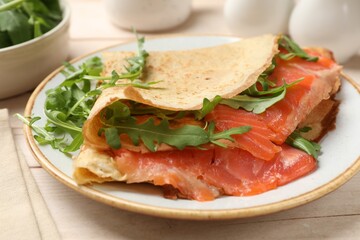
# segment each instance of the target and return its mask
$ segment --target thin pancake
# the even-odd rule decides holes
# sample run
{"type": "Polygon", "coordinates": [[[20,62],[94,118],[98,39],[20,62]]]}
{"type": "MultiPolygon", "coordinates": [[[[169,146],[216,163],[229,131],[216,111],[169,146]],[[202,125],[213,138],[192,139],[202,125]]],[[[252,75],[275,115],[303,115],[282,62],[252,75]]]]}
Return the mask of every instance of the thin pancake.
{"type": "MultiPolygon", "coordinates": [[[[175,51],[151,52],[147,59],[146,70],[145,74],[142,80],[146,82],[162,81],[155,85],[156,88],[150,90],[130,87],[117,87],[105,89],[93,109],[90,118],[95,115],[104,107],[117,99],[129,99],[152,106],[164,109],[175,110],[189,110],[200,109],[204,98],[212,99],[217,95],[227,98],[235,96],[255,83],[259,75],[269,66],[274,55],[278,52],[277,41],[278,37],[270,35],[264,35],[264,36],[242,40],[237,42],[213,47],[183,51],[175,51]]],[[[126,59],[134,53],[122,52],[109,52],[103,54],[105,64],[104,75],[110,75],[113,70],[121,73],[125,71],[126,59]]]]}
{"type": "MultiPolygon", "coordinates": [[[[200,109],[204,98],[212,99],[217,95],[226,98],[233,97],[249,87],[256,82],[258,77],[271,63],[273,57],[278,51],[277,36],[268,35],[251,38],[228,44],[213,47],[182,51],[151,52],[147,59],[146,70],[142,80],[146,82],[160,81],[154,89],[143,89],[131,87],[114,87],[105,89],[95,104],[84,126],[83,135],[87,144],[102,150],[109,149],[103,138],[98,137],[97,133],[101,125],[98,116],[101,110],[115,101],[127,99],[164,109],[173,110],[187,110],[200,109]]],[[[103,74],[108,76],[114,70],[120,73],[125,72],[126,58],[130,57],[135,53],[123,52],[104,53],[105,68],[103,74]]]]}

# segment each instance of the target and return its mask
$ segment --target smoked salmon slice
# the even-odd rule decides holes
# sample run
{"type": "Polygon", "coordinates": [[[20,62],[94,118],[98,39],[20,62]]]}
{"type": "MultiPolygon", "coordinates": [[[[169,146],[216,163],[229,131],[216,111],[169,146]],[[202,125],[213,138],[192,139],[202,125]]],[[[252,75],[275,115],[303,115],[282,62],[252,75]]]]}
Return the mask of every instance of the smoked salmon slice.
{"type": "Polygon", "coordinates": [[[239,135],[232,136],[235,140],[235,144],[231,145],[231,147],[241,148],[249,152],[255,156],[261,159],[267,160],[271,160],[277,152],[281,151],[281,147],[274,144],[271,140],[273,140],[276,138],[276,134],[268,128],[267,124],[263,122],[261,118],[256,114],[246,111],[242,109],[234,109],[224,105],[218,105],[215,109],[206,116],[206,121],[214,121],[217,129],[220,131],[223,131],[231,128],[243,126],[251,126],[251,130],[249,132],[239,135]]]}
{"type": "Polygon", "coordinates": [[[264,161],[255,157],[246,151],[238,148],[222,148],[218,147],[209,150],[187,149],[181,151],[177,150],[152,153],[142,153],[132,152],[125,149],[115,150],[115,158],[119,171],[127,176],[127,183],[149,182],[155,185],[167,187],[170,185],[179,192],[175,195],[185,198],[201,201],[207,201],[212,200],[220,195],[247,196],[259,194],[285,184],[307,174],[316,168],[316,160],[311,156],[302,151],[283,144],[281,152],[277,153],[273,159],[269,161],[264,161]]]}
{"type": "Polygon", "coordinates": [[[171,186],[180,192],[183,197],[200,201],[212,200],[220,195],[219,189],[207,183],[201,179],[202,173],[208,167],[210,167],[213,157],[213,150],[200,150],[188,149],[180,151],[178,150],[144,153],[132,152],[125,149],[115,150],[115,158],[119,171],[127,176],[127,183],[134,183],[149,182],[158,186],[171,186]]]}
{"type": "Polygon", "coordinates": [[[296,57],[290,60],[283,60],[277,56],[276,61],[276,67],[270,77],[278,86],[282,85],[284,80],[289,84],[301,78],[302,81],[287,89],[285,98],[272,106],[259,116],[276,135],[274,142],[281,145],[286,139],[306,117],[322,100],[327,99],[338,90],[339,84],[339,80],[338,76],[341,69],[333,60],[325,56],[312,52],[310,53],[320,58],[317,62],[309,62],[300,58],[296,57]]]}
{"type": "Polygon", "coordinates": [[[251,131],[234,137],[236,144],[231,145],[247,151],[256,157],[265,160],[271,160],[281,149],[280,145],[284,143],[287,138],[306,117],[323,99],[328,99],[337,89],[339,85],[335,83],[340,80],[336,77],[340,71],[340,67],[331,59],[324,56],[316,55],[320,57],[318,62],[309,62],[297,57],[285,61],[278,57],[276,59],[276,67],[269,78],[279,87],[285,82],[289,84],[302,78],[302,81],[288,88],[284,99],[271,106],[263,114],[257,114],[240,109],[233,109],[227,106],[219,105],[210,113],[206,117],[206,121],[214,121],[218,130],[221,131],[240,126],[252,126],[251,131]]]}

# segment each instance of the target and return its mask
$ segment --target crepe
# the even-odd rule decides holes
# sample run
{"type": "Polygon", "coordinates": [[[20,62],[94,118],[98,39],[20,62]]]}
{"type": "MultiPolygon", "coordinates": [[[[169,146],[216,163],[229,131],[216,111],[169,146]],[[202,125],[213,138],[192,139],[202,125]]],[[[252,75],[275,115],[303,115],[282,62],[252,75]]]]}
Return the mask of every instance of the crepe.
{"type": "MultiPolygon", "coordinates": [[[[147,182],[163,186],[171,198],[182,197],[199,200],[210,200],[222,194],[234,195],[255,194],[246,191],[252,188],[244,187],[242,191],[237,191],[240,183],[230,190],[225,186],[217,186],[218,182],[227,185],[224,179],[209,183],[207,179],[212,158],[199,161],[204,157],[209,156],[214,153],[193,148],[177,151],[169,145],[158,143],[156,152],[150,153],[141,141],[135,145],[127,134],[119,135],[122,147],[118,150],[110,148],[103,135],[99,136],[99,131],[103,126],[100,117],[102,110],[119,100],[125,103],[129,100],[164,110],[185,111],[201,109],[204,98],[211,100],[218,95],[225,99],[236,96],[254,84],[262,73],[271,65],[273,59],[276,59],[278,68],[287,78],[297,76],[299,70],[303,75],[299,75],[304,80],[287,91],[288,99],[280,101],[277,109],[260,114],[248,115],[239,110],[224,113],[225,119],[212,120],[210,115],[217,109],[206,115],[211,120],[202,120],[202,124],[210,122],[224,124],[229,120],[229,116],[235,116],[231,121],[248,121],[252,129],[247,135],[236,136],[247,140],[239,145],[226,145],[229,151],[211,147],[225,159],[223,163],[237,159],[236,164],[241,164],[244,156],[251,156],[253,165],[258,161],[279,162],[285,166],[275,167],[278,171],[291,165],[295,168],[285,174],[296,173],[297,175],[280,179],[276,182],[284,184],[316,169],[316,161],[308,154],[283,144],[286,139],[300,123],[314,127],[314,131],[307,133],[308,139],[318,139],[333,127],[336,114],[328,114],[337,108],[337,104],[328,98],[336,93],[340,84],[338,76],[341,69],[332,59],[324,49],[309,49],[316,56],[324,56],[315,64],[298,58],[288,61],[275,56],[278,52],[278,36],[265,35],[215,47],[182,51],[149,52],[142,80],[146,82],[161,81],[151,89],[135,88],[131,86],[121,87],[112,87],[104,90],[96,102],[83,128],[84,143],[78,156],[74,162],[74,179],[80,184],[111,181],[138,182],[147,182]],[[191,163],[180,171],[177,164],[192,157],[193,164],[207,161],[199,174],[191,163]],[[169,152],[173,157],[186,156],[183,160],[176,161],[171,160],[166,163],[174,162],[177,167],[171,166],[164,167],[163,161],[169,152]],[[292,156],[301,156],[301,164],[293,164],[292,156]],[[289,114],[282,123],[278,110],[289,114]],[[154,161],[145,165],[140,162],[147,161],[149,155],[154,161]],[[297,106],[289,112],[286,104],[297,106]],[[194,192],[202,192],[204,196],[195,196],[194,192]],[[238,154],[230,149],[243,149],[238,154]],[[273,120],[278,121],[277,125],[270,124],[273,120]],[[294,169],[302,164],[307,164],[299,169],[294,169]],[[176,180],[172,182],[174,169],[176,180]],[[231,153],[234,157],[229,157],[226,153],[231,153]],[[130,141],[123,141],[125,136],[130,141]],[[251,152],[246,147],[253,147],[251,152]],[[154,169],[144,167],[151,165],[154,169]],[[310,113],[309,119],[305,118],[310,113]]],[[[126,72],[127,59],[135,54],[131,52],[112,52],[103,54],[105,64],[103,75],[110,75],[113,70],[119,73],[126,72]]],[[[275,186],[270,182],[262,191],[275,186]]],[[[282,85],[284,80],[281,75],[277,79],[282,85]]],[[[224,109],[224,105],[219,103],[218,110],[224,109]]],[[[236,172],[228,172],[223,176],[229,176],[236,172]]],[[[283,175],[280,173],[275,173],[274,178],[283,175]]],[[[257,170],[255,166],[247,170],[251,171],[257,170]]],[[[275,70],[271,75],[277,75],[275,70]]]]}
{"type": "MultiPolygon", "coordinates": [[[[80,153],[74,162],[74,178],[80,184],[92,182],[119,181],[127,178],[118,171],[111,156],[106,151],[110,149],[103,138],[98,136],[98,130],[101,126],[99,114],[105,107],[116,101],[127,99],[164,109],[173,110],[192,110],[201,108],[204,98],[212,99],[217,95],[226,98],[235,96],[255,83],[262,72],[270,65],[274,55],[278,53],[278,36],[270,35],[265,35],[218,46],[184,51],[174,51],[150,52],[146,64],[146,69],[143,81],[148,82],[160,80],[155,89],[144,89],[129,87],[113,87],[104,90],[96,102],[83,128],[83,133],[85,141],[80,153]]],[[[103,58],[105,63],[103,75],[110,75],[113,70],[121,73],[125,71],[126,59],[134,55],[134,52],[105,52],[103,58]]]]}

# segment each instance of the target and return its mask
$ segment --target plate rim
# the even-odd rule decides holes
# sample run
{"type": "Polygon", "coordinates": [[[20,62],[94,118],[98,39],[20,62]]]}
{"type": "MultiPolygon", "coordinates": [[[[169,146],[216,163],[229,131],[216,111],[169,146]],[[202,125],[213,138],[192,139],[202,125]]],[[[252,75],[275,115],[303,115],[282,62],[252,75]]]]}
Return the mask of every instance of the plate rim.
{"type": "MultiPolygon", "coordinates": [[[[178,209],[148,205],[131,201],[108,194],[95,189],[88,185],[78,185],[74,180],[59,169],[46,157],[40,149],[33,136],[32,129],[28,126],[24,124],[23,129],[26,139],[28,145],[32,154],[42,168],[46,170],[50,175],[63,184],[80,193],[85,196],[102,203],[118,208],[129,211],[152,216],[176,219],[193,220],[219,220],[245,218],[265,215],[286,210],[303,205],[318,199],[335,190],[344,184],[360,171],[360,156],[341,174],[332,180],[314,189],[309,192],[276,202],[252,207],[228,209],[224,210],[210,210],[178,209]]],[[[31,95],[26,105],[24,113],[25,116],[30,116],[37,98],[44,88],[64,67],[61,66],[48,75],[38,86],[31,95]]],[[[150,40],[167,38],[188,37],[216,37],[239,38],[239,36],[208,34],[165,34],[158,36],[146,38],[150,40]]],[[[91,55],[116,47],[132,43],[136,40],[130,38],[129,40],[96,50],[73,59],[68,62],[74,63],[91,55]]],[[[360,86],[346,74],[345,80],[359,92],[360,86]]]]}

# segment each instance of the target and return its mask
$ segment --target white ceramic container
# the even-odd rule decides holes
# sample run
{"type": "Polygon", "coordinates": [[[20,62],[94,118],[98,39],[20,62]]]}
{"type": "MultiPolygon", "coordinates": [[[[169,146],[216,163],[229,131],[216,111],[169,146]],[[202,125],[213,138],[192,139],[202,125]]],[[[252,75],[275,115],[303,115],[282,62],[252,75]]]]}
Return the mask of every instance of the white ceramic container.
{"type": "Polygon", "coordinates": [[[258,35],[270,33],[274,34],[283,33],[287,33],[288,27],[288,20],[294,4],[293,0],[226,0],[224,7],[224,14],[227,25],[232,32],[242,37],[250,37],[258,35]]]}
{"type": "Polygon", "coordinates": [[[62,2],[63,12],[63,20],[53,29],[39,37],[23,43],[0,49],[0,99],[7,98],[33,89],[51,72],[61,65],[63,61],[65,61],[68,56],[70,13],[70,9],[66,2],[62,2]]]}
{"type": "Polygon", "coordinates": [[[349,58],[360,50],[360,0],[301,0],[296,5],[290,19],[289,28],[292,38],[301,45],[308,46],[318,46],[325,47],[333,51],[336,60],[340,62],[346,62],[349,58]]]}
{"type": "Polygon", "coordinates": [[[146,32],[158,31],[172,28],[184,22],[188,18],[191,11],[191,0],[104,0],[105,7],[109,17],[114,24],[122,28],[129,29],[133,28],[139,31],[148,31],[146,32]]]}

